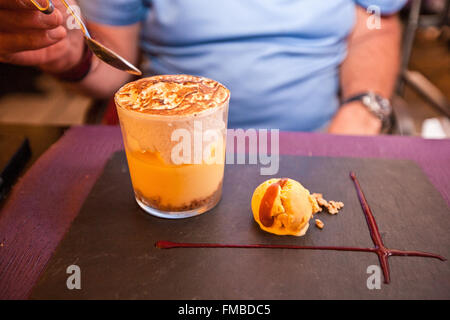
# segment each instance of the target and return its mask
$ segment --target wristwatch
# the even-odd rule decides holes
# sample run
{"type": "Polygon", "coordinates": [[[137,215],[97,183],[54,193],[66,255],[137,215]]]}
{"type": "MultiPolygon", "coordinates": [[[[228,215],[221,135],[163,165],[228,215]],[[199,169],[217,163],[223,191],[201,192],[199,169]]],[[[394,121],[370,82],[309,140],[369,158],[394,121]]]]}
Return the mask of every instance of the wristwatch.
{"type": "Polygon", "coordinates": [[[347,99],[343,103],[343,105],[352,102],[356,101],[360,101],[371,113],[381,120],[382,124],[382,132],[388,132],[393,127],[394,121],[393,114],[393,110],[389,100],[371,91],[361,93],[353,96],[347,99]]]}

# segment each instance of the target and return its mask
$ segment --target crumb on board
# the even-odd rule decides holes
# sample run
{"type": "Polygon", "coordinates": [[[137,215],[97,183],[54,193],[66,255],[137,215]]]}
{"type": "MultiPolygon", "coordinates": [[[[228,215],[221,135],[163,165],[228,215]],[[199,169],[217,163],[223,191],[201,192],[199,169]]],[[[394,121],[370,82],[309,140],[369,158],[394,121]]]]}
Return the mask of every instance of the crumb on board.
{"type": "Polygon", "coordinates": [[[316,227],[320,228],[318,229],[323,229],[324,225],[324,223],[319,219],[315,219],[315,223],[316,227]]]}
{"type": "Polygon", "coordinates": [[[334,214],[338,213],[339,210],[344,206],[343,202],[339,202],[333,201],[332,200],[328,202],[328,206],[327,207],[328,211],[330,214],[334,214]]]}
{"type": "Polygon", "coordinates": [[[322,194],[320,193],[314,193],[310,196],[314,197],[321,208],[325,207],[327,209],[328,213],[333,215],[339,212],[339,210],[343,208],[344,207],[344,203],[339,201],[334,201],[332,200],[328,201],[324,199],[322,194]]]}

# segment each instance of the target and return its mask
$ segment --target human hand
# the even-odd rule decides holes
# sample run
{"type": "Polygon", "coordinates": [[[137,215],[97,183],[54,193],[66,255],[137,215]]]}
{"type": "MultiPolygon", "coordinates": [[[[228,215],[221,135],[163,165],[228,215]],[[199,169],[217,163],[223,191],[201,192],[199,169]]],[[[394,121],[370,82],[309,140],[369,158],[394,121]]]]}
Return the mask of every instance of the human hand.
{"type": "MultiPolygon", "coordinates": [[[[38,66],[47,71],[56,73],[65,71],[76,65],[81,58],[83,47],[83,39],[82,35],[78,30],[68,31],[64,26],[68,16],[65,6],[59,1],[53,1],[55,8],[54,12],[48,15],[42,13],[28,0],[0,0],[0,62],[22,65],[27,65],[38,66]]],[[[45,6],[47,0],[37,0],[41,5],[45,6]]],[[[74,1],[67,1],[71,5],[75,3],[74,1]]]]}
{"type": "Polygon", "coordinates": [[[380,133],[382,125],[381,120],[374,115],[359,101],[354,101],[340,107],[340,108],[332,120],[328,129],[328,133],[348,135],[376,135],[380,133]]]}

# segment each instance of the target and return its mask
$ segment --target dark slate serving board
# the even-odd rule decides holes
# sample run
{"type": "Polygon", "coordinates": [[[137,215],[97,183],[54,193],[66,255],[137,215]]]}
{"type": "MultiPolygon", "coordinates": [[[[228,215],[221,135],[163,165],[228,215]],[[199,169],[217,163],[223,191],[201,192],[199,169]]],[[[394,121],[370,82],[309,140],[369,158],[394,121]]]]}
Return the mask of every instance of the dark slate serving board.
{"type": "Polygon", "coordinates": [[[323,230],[316,229],[312,220],[310,228],[305,237],[277,236],[262,232],[252,218],[250,201],[254,188],[268,177],[259,175],[259,167],[255,165],[229,165],[226,169],[223,198],[215,209],[198,217],[174,221],[156,218],[144,213],[136,204],[133,197],[124,153],[117,153],[109,161],[78,216],[57,249],[31,294],[31,299],[289,299],[347,299],[450,298],[450,262],[416,257],[390,257],[391,282],[371,291],[367,287],[367,266],[379,264],[374,253],[269,249],[157,249],[153,246],[157,240],[168,240],[180,242],[251,243],[373,247],[367,225],[353,185],[348,175],[350,170],[355,171],[374,214],[386,245],[391,248],[427,251],[437,253],[450,259],[450,211],[445,202],[418,167],[411,161],[367,159],[281,156],[279,176],[297,179],[313,192],[322,192],[328,200],[342,200],[346,205],[335,217],[322,212],[317,216],[326,224],[323,230]],[[74,264],[81,268],[81,290],[67,290],[67,267],[74,264]]]}

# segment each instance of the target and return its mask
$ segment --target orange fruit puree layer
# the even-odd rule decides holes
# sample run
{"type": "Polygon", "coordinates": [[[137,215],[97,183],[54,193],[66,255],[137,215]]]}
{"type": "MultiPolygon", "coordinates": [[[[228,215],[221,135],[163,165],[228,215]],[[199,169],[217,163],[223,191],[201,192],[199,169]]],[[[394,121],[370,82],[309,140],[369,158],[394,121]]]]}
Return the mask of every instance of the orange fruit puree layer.
{"type": "Polygon", "coordinates": [[[158,153],[152,152],[131,151],[126,148],[127,159],[134,190],[151,203],[157,203],[162,207],[181,207],[186,206],[195,201],[200,201],[214,194],[221,185],[224,168],[224,164],[192,164],[174,165],[165,163],[158,153]]]}

